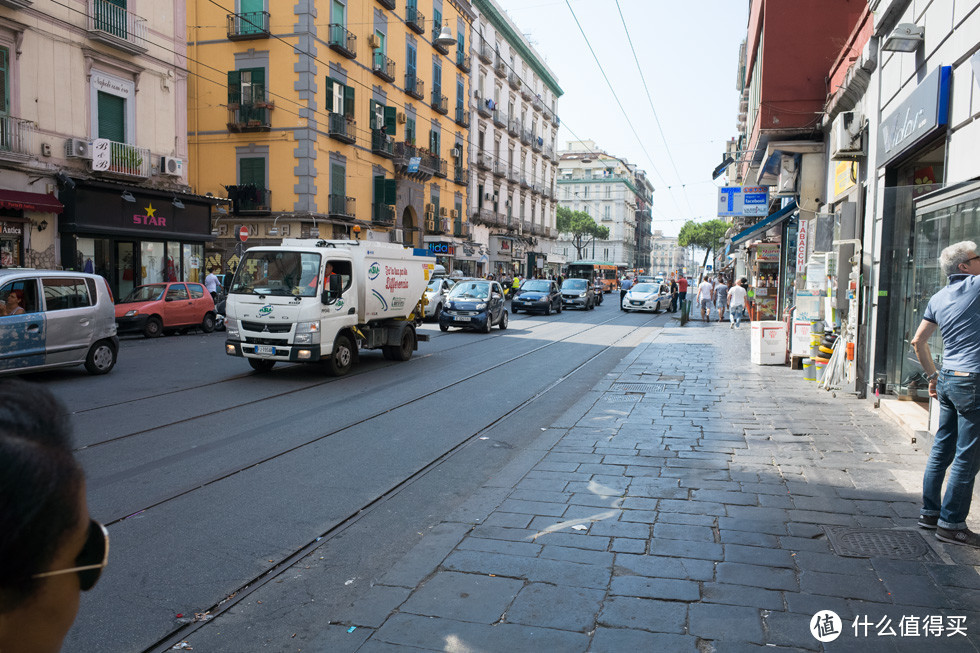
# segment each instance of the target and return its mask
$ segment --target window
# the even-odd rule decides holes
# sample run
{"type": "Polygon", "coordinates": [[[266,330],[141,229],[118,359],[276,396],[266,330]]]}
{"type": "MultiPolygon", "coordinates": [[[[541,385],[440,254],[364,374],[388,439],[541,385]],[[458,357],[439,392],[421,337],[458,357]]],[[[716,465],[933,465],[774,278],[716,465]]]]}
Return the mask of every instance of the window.
{"type": "Polygon", "coordinates": [[[440,157],[440,145],[441,135],[440,131],[436,130],[430,130],[430,138],[429,149],[432,155],[436,157],[440,157]]]}
{"type": "Polygon", "coordinates": [[[184,284],[173,284],[168,289],[166,299],[170,301],[185,300],[189,299],[188,291],[184,284]]]}
{"type": "Polygon", "coordinates": [[[92,303],[87,284],[83,278],[45,278],[42,282],[46,307],[48,311],[63,310],[91,306],[92,303]]]}
{"type": "Polygon", "coordinates": [[[265,0],[239,0],[239,14],[245,18],[237,21],[239,31],[243,34],[257,34],[263,32],[263,21],[262,14],[265,10],[265,0]]]}
{"type": "Polygon", "coordinates": [[[34,280],[19,280],[7,284],[0,288],[0,301],[5,303],[10,293],[15,291],[20,297],[20,305],[24,310],[25,313],[33,313],[38,311],[38,306],[36,288],[36,284],[34,280]]]}
{"type": "Polygon", "coordinates": [[[379,30],[375,30],[375,36],[379,44],[378,48],[374,51],[380,53],[385,56],[387,52],[386,45],[386,37],[385,33],[379,30]]]}
{"type": "Polygon", "coordinates": [[[457,112],[465,111],[465,93],[463,80],[461,76],[457,76],[456,93],[457,96],[456,101],[456,106],[457,112]]]}
{"type": "Polygon", "coordinates": [[[374,191],[373,196],[375,205],[396,205],[396,200],[397,184],[395,179],[387,179],[382,175],[376,175],[373,179],[374,183],[373,187],[374,191]]]}
{"type": "Polygon", "coordinates": [[[239,159],[239,185],[253,185],[258,189],[266,189],[266,159],[263,157],[244,157],[239,159]]]}
{"type": "Polygon", "coordinates": [[[416,122],[414,114],[408,114],[405,129],[405,141],[410,144],[414,145],[416,137],[416,122]]]}
{"type": "Polygon", "coordinates": [[[346,28],[346,6],[338,0],[333,0],[331,7],[331,22],[346,28]]]}
{"type": "Polygon", "coordinates": [[[198,299],[203,298],[205,294],[205,289],[203,285],[197,284],[188,284],[187,287],[188,287],[191,299],[198,299]]]}
{"type": "MultiPolygon", "coordinates": [[[[4,47],[0,47],[0,115],[7,116],[10,112],[9,73],[10,75],[9,54],[9,49],[4,47]]],[[[3,145],[3,149],[9,149],[8,141],[10,137],[4,134],[3,145]]]]}
{"type": "Polygon", "coordinates": [[[386,135],[393,138],[396,133],[396,110],[395,106],[389,107],[374,100],[370,100],[370,129],[375,130],[380,130],[386,135]]]}
{"type": "Polygon", "coordinates": [[[347,214],[346,197],[346,173],[345,166],[339,163],[333,162],[330,165],[330,172],[329,212],[337,214],[347,214]]]}
{"type": "Polygon", "coordinates": [[[604,210],[604,218],[605,220],[609,220],[611,218],[610,213],[610,207],[605,205],[604,210]]]}
{"type": "Polygon", "coordinates": [[[411,41],[406,41],[406,86],[413,86],[416,78],[417,60],[417,53],[415,43],[411,41]]]}
{"type": "Polygon", "coordinates": [[[126,102],[125,98],[99,91],[97,100],[98,120],[98,138],[107,139],[111,141],[123,143],[126,141],[126,126],[125,122],[126,112],[126,102]]]}
{"type": "Polygon", "coordinates": [[[436,58],[433,59],[433,97],[437,100],[441,95],[441,82],[442,70],[440,61],[436,58]]]}
{"type": "Polygon", "coordinates": [[[354,113],[354,105],[355,89],[341,83],[337,80],[327,76],[326,81],[326,106],[331,113],[340,114],[353,119],[354,113]]]}
{"type": "Polygon", "coordinates": [[[611,198],[611,186],[607,185],[605,188],[605,195],[606,199],[611,198]]]}
{"type": "Polygon", "coordinates": [[[238,105],[237,113],[239,122],[249,122],[255,120],[266,122],[266,107],[257,107],[258,103],[264,103],[266,97],[265,88],[265,68],[246,68],[238,70],[229,71],[227,75],[228,93],[228,105],[238,105]]]}

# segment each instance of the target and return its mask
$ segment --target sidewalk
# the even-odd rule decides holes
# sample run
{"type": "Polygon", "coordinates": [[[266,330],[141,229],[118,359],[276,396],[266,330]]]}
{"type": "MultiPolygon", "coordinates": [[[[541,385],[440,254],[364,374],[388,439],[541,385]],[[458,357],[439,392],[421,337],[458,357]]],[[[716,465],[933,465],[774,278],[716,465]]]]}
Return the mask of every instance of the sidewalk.
{"type": "Polygon", "coordinates": [[[900,427],[874,414],[869,402],[831,396],[786,367],[763,367],[747,364],[749,329],[694,322],[683,328],[667,327],[630,353],[608,377],[541,436],[540,441],[419,543],[360,601],[323,628],[310,650],[377,652],[404,650],[449,651],[557,651],[638,652],[788,650],[867,651],[977,651],[980,644],[980,551],[937,542],[930,532],[916,528],[921,478],[927,451],[914,449],[900,427]],[[810,619],[820,610],[833,610],[842,620],[840,637],[823,645],[810,632],[810,619]]]}

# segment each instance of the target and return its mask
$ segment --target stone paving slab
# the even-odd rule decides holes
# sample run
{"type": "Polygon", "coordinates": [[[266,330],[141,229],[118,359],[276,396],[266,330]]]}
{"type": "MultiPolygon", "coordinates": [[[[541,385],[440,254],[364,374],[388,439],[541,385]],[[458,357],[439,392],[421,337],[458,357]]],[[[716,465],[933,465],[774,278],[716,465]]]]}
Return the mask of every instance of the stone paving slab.
{"type": "MultiPolygon", "coordinates": [[[[748,364],[748,332],[694,322],[685,328],[667,327],[630,352],[594,389],[565,411],[531,448],[426,537],[373,588],[374,605],[356,604],[345,613],[343,623],[359,626],[345,651],[697,651],[966,651],[979,653],[980,630],[980,552],[939,542],[916,526],[921,478],[927,452],[912,446],[900,428],[876,415],[870,402],[823,392],[786,367],[748,364]],[[933,558],[843,557],[835,551],[825,529],[839,526],[923,532],[933,558]],[[810,619],[820,610],[834,610],[843,622],[837,640],[821,644],[810,632],[810,619]],[[941,625],[942,638],[913,636],[912,623],[941,625]],[[878,635],[888,619],[893,628],[904,622],[907,631],[878,635]],[[952,627],[964,621],[965,634],[952,627]]],[[[322,632],[324,645],[343,639],[345,632],[331,626],[322,632]]]]}

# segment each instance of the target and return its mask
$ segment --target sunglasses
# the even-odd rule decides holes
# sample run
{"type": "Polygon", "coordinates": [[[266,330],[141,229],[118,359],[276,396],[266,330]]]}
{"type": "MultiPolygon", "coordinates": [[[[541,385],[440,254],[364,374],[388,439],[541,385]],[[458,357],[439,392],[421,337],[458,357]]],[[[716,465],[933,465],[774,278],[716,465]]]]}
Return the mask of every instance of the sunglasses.
{"type": "Polygon", "coordinates": [[[963,264],[968,264],[975,260],[976,260],[980,259],[980,255],[976,255],[976,256],[970,258],[963,262],[963,264]]]}
{"type": "Polygon", "coordinates": [[[109,535],[105,526],[93,519],[89,524],[87,539],[75,561],[77,566],[70,568],[34,574],[31,578],[41,578],[71,573],[78,573],[81,591],[91,590],[96,584],[101,574],[103,568],[107,566],[109,547],[109,535]]]}

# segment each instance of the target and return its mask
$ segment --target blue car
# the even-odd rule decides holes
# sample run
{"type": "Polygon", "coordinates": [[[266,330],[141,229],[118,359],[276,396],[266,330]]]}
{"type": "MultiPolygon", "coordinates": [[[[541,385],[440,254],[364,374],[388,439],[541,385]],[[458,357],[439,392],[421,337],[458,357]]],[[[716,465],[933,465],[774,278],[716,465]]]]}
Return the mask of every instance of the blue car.
{"type": "Polygon", "coordinates": [[[488,333],[495,324],[502,330],[507,328],[509,316],[505,306],[503,290],[498,282],[480,279],[464,279],[457,282],[447,296],[445,305],[438,318],[441,331],[446,332],[451,327],[476,330],[488,333]]]}
{"type": "Polygon", "coordinates": [[[541,312],[549,316],[553,310],[559,314],[562,310],[562,300],[561,293],[555,281],[543,279],[533,279],[524,281],[511,302],[511,311],[516,314],[521,310],[529,312],[541,312]]]}

